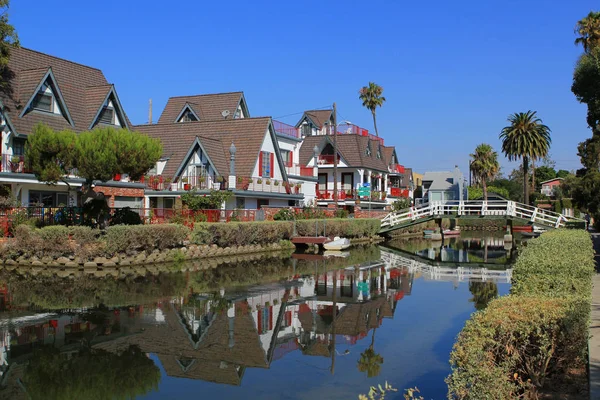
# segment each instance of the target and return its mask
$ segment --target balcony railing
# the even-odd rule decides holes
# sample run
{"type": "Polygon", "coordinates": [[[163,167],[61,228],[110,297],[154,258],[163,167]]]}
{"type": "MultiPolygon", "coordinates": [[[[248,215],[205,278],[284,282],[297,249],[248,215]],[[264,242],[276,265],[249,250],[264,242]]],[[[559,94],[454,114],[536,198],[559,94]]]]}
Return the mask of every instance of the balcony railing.
{"type": "Polygon", "coordinates": [[[314,176],[314,168],[312,167],[306,167],[299,164],[294,164],[286,167],[286,171],[288,175],[303,176],[310,176],[310,177],[314,176]]]}
{"type": "Polygon", "coordinates": [[[390,167],[390,172],[395,173],[399,173],[404,174],[405,172],[405,168],[403,165],[397,164],[391,164],[390,167]]]}
{"type": "Polygon", "coordinates": [[[271,193],[292,194],[296,194],[300,193],[300,187],[295,185],[290,185],[288,182],[277,180],[270,178],[237,177],[236,188],[238,190],[243,190],[265,192],[271,193]]]}
{"type": "Polygon", "coordinates": [[[394,188],[390,188],[390,197],[401,197],[408,198],[409,196],[409,191],[408,189],[394,188]]]}
{"type": "Polygon", "coordinates": [[[279,121],[273,120],[273,125],[275,130],[277,134],[285,136],[288,136],[296,139],[300,139],[301,137],[300,132],[301,131],[293,126],[283,123],[279,121]]]}
{"type": "MultiPolygon", "coordinates": [[[[339,202],[340,201],[362,199],[369,200],[364,198],[364,196],[360,197],[358,195],[358,191],[355,189],[346,189],[342,188],[337,190],[339,202]]],[[[319,200],[333,200],[335,192],[332,188],[329,187],[325,188],[323,184],[317,184],[316,191],[316,198],[319,200]]],[[[379,191],[371,191],[371,201],[385,201],[386,197],[386,193],[379,191]]]]}
{"type": "Polygon", "coordinates": [[[23,173],[33,173],[29,167],[25,162],[23,155],[18,155],[2,154],[1,169],[2,172],[23,173]]]}
{"type": "Polygon", "coordinates": [[[369,139],[378,141],[382,145],[384,145],[384,139],[375,135],[370,134],[368,130],[352,124],[338,124],[338,134],[354,134],[362,136],[369,137],[369,139]]]}
{"type": "MultiPolygon", "coordinates": [[[[318,158],[318,164],[320,165],[329,164],[333,164],[334,162],[334,157],[336,157],[332,154],[330,155],[319,155],[318,158]]],[[[340,160],[340,156],[338,154],[337,159],[338,164],[340,160]]]]}

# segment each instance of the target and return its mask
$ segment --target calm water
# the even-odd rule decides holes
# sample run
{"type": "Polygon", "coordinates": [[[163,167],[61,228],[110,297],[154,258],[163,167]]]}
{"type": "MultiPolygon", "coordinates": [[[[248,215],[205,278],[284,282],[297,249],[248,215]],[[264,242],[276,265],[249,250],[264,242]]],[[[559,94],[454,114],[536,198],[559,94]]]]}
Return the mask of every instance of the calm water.
{"type": "MultiPolygon", "coordinates": [[[[0,277],[5,284],[0,303],[0,369],[2,376],[1,398],[81,399],[95,392],[101,398],[175,399],[179,398],[274,399],[354,399],[372,385],[386,381],[399,388],[418,386],[426,398],[445,398],[449,355],[454,339],[471,313],[498,294],[506,294],[510,288],[503,270],[491,276],[477,266],[469,276],[455,274],[456,269],[443,267],[445,257],[436,253],[437,244],[413,240],[388,243],[392,250],[374,246],[352,250],[345,258],[307,255],[242,260],[221,265],[202,263],[185,266],[192,271],[179,272],[152,267],[123,277],[98,277],[89,275],[67,278],[2,271],[0,277]],[[442,259],[437,268],[407,253],[430,255],[433,248],[433,259],[442,259]]],[[[466,247],[456,240],[443,249],[443,255],[466,247]]],[[[488,248],[487,260],[506,261],[488,248]]]]}

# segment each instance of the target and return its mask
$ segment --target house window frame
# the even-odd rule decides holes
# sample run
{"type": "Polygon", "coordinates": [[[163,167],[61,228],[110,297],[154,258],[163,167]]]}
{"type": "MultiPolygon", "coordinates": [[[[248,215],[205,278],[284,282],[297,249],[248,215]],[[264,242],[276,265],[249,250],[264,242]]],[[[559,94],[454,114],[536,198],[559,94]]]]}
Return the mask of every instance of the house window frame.
{"type": "Polygon", "coordinates": [[[115,125],[116,111],[114,107],[111,107],[107,105],[107,106],[103,107],[103,108],[98,120],[99,124],[108,125],[115,125]],[[105,121],[105,113],[108,112],[109,110],[112,114],[110,121],[112,121],[110,123],[106,122],[105,121]]]}
{"type": "Polygon", "coordinates": [[[39,90],[34,97],[32,104],[32,109],[43,112],[50,113],[54,113],[55,110],[54,105],[54,97],[52,93],[49,93],[43,90],[39,90]],[[49,109],[41,108],[39,106],[39,98],[42,97],[48,97],[50,100],[49,109]]]}
{"type": "Polygon", "coordinates": [[[311,136],[312,134],[312,126],[308,123],[304,124],[302,126],[301,132],[302,136],[311,136]]]}
{"type": "Polygon", "coordinates": [[[271,170],[273,167],[273,165],[271,165],[271,153],[267,151],[262,151],[262,178],[270,178],[271,176],[271,170]]]}
{"type": "Polygon", "coordinates": [[[291,159],[292,153],[290,150],[280,150],[280,153],[283,160],[285,166],[290,166],[293,164],[293,160],[291,159]]]}
{"type": "Polygon", "coordinates": [[[191,110],[188,109],[183,115],[181,119],[180,118],[180,122],[197,122],[198,120],[194,115],[191,110]]]}
{"type": "Polygon", "coordinates": [[[370,143],[368,143],[367,146],[365,154],[370,157],[372,154],[372,152],[370,143]]]}

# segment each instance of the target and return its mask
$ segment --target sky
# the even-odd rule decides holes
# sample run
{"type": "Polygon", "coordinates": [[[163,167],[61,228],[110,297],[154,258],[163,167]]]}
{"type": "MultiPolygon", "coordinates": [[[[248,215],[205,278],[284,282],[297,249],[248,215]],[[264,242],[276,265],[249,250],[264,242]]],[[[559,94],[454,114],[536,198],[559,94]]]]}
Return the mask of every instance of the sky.
{"type": "Polygon", "coordinates": [[[18,31],[22,46],[101,69],[115,87],[128,116],[135,125],[148,122],[148,101],[151,97],[155,122],[170,96],[244,91],[251,116],[267,116],[294,125],[306,109],[325,108],[337,102],[339,120],[346,120],[373,131],[372,116],[358,98],[358,89],[372,81],[382,86],[387,100],[377,112],[378,129],[386,145],[395,145],[400,163],[419,172],[450,170],[457,164],[467,176],[469,155],[479,143],[489,143],[498,151],[503,173],[508,175],[515,166],[502,155],[498,136],[510,114],[534,109],[552,132],[551,156],[558,169],[574,170],[580,167],[576,144],[592,135],[585,122],[586,107],[578,103],[570,90],[573,68],[583,49],[574,45],[576,22],[599,4],[590,0],[543,0],[315,1],[240,1],[216,2],[188,0],[171,1],[107,0],[101,2],[62,0],[50,7],[45,0],[12,0],[8,18],[18,31]]]}

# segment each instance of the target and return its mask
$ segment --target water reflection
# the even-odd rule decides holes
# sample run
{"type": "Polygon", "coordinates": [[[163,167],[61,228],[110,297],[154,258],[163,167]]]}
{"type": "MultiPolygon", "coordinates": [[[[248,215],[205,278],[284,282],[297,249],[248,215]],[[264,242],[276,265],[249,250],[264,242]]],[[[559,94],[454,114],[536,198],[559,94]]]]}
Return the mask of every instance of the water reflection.
{"type": "Polygon", "coordinates": [[[156,389],[158,369],[144,354],[151,354],[160,364],[166,376],[236,386],[241,386],[247,371],[271,368],[273,363],[293,354],[327,360],[329,373],[336,374],[336,358],[351,353],[351,348],[370,335],[370,345],[359,354],[355,369],[369,378],[378,376],[384,365],[384,353],[377,353],[376,334],[396,313],[399,303],[412,293],[414,281],[420,277],[444,281],[471,280],[475,308],[482,307],[494,294],[495,283],[510,280],[510,271],[490,271],[484,268],[451,273],[389,251],[371,248],[362,250],[346,259],[305,256],[283,260],[264,260],[252,270],[241,262],[182,273],[162,273],[131,276],[125,279],[80,277],[69,279],[9,274],[0,275],[7,282],[1,295],[0,336],[0,371],[6,386],[0,396],[42,398],[69,398],[73,392],[80,398],[92,397],[104,385],[111,386],[106,397],[129,398],[144,395],[156,389]],[[94,385],[89,384],[89,375],[104,374],[94,385]],[[77,298],[73,293],[78,290],[86,293],[77,298]],[[111,302],[107,295],[119,293],[111,302]],[[262,282],[247,286],[248,280],[262,282]],[[131,304],[129,299],[142,300],[131,304]]]}

